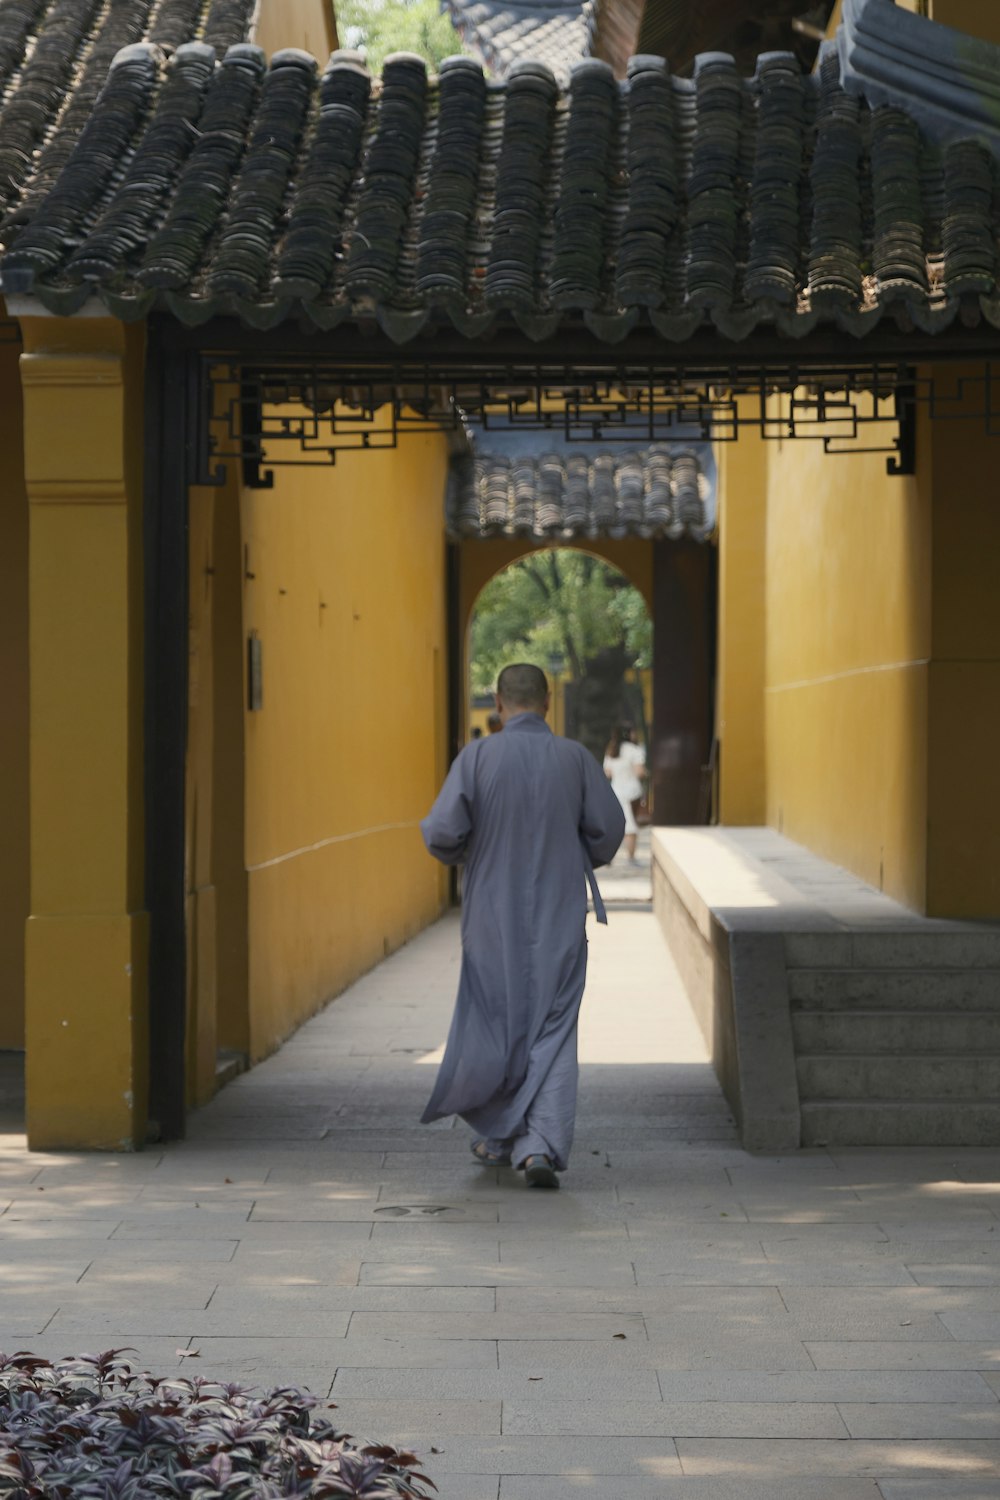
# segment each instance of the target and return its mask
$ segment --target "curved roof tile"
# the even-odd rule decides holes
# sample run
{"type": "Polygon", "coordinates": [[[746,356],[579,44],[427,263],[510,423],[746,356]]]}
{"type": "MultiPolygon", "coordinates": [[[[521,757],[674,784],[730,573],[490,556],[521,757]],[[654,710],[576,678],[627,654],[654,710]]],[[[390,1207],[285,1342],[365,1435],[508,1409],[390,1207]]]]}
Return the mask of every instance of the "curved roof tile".
{"type": "Polygon", "coordinates": [[[0,215],[13,213],[17,222],[26,221],[54,184],[71,156],[104,86],[111,63],[124,47],[144,39],[172,51],[188,41],[203,40],[218,56],[248,36],[255,0],[116,0],[108,5],[96,0],[4,0],[0,7],[0,215]]]}

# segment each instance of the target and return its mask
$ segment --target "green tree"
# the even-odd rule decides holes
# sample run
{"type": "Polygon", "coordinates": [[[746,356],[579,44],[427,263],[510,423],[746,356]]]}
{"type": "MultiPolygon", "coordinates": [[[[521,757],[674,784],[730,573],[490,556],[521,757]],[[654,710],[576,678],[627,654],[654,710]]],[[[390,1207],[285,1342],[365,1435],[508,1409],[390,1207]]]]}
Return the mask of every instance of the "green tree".
{"type": "Polygon", "coordinates": [[[492,690],[501,668],[511,660],[530,659],[549,672],[551,658],[559,657],[570,680],[567,728],[599,755],[615,720],[627,715],[641,717],[641,701],[624,684],[628,669],[649,667],[652,657],[652,627],[642,595],[612,566],[583,552],[559,548],[521,559],[493,578],[480,594],[473,617],[471,637],[471,687],[476,694],[492,690]]]}
{"type": "Polygon", "coordinates": [[[431,70],[435,72],[444,58],[462,51],[461,41],[448,18],[440,12],[438,0],[337,0],[336,11],[339,34],[344,44],[362,49],[373,72],[380,73],[385,57],[395,51],[415,52],[426,59],[431,70]]]}

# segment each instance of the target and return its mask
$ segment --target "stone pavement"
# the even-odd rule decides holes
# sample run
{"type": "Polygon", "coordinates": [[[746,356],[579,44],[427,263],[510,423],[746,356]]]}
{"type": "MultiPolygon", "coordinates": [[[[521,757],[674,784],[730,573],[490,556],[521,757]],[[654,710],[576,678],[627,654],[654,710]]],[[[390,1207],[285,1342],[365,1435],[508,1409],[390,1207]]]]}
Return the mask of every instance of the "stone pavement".
{"type": "Polygon", "coordinates": [[[27,1156],[18,1136],[0,1137],[0,1344],[52,1354],[131,1344],[148,1367],[260,1383],[298,1381],[335,1398],[348,1431],[417,1446],[446,1500],[977,1500],[1000,1494],[1000,1150],[811,1151],[777,1161],[743,1154],[652,916],[626,908],[591,933],[592,977],[581,1036],[584,1070],[577,1150],[560,1194],[529,1192],[514,1173],[478,1169],[469,1156],[464,1128],[416,1126],[446,1026],[458,970],[458,923],[449,918],[382,965],[194,1119],[188,1141],[133,1157],[27,1156]]]}

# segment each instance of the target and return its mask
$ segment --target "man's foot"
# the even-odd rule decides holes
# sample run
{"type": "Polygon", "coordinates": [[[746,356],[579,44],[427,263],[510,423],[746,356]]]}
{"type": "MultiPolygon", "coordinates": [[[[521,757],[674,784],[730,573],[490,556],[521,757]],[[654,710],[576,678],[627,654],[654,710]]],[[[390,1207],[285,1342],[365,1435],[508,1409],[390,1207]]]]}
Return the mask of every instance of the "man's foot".
{"type": "Polygon", "coordinates": [[[507,1166],[511,1163],[510,1153],[502,1154],[492,1153],[488,1150],[485,1141],[479,1140],[471,1144],[471,1152],[481,1164],[488,1167],[507,1166]]]}
{"type": "Polygon", "coordinates": [[[548,1155],[535,1155],[526,1158],[524,1164],[525,1177],[526,1185],[533,1188],[558,1189],[560,1184],[557,1173],[548,1155]]]}

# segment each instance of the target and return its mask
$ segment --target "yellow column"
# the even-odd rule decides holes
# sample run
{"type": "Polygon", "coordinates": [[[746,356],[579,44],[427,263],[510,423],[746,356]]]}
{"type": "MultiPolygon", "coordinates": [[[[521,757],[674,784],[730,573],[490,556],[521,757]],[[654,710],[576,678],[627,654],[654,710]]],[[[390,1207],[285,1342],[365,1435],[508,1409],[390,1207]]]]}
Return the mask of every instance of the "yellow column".
{"type": "Polygon", "coordinates": [[[31,913],[26,930],[27,1126],[32,1149],[66,1147],[129,1150],[141,1147],[145,1137],[147,1086],[147,922],[142,910],[141,531],[142,333],[103,319],[25,319],[22,379],[25,409],[25,470],[30,516],[30,783],[31,913]]]}
{"type": "Polygon", "coordinates": [[[719,516],[719,613],[717,711],[717,733],[720,745],[720,822],[734,825],[754,825],[766,821],[764,700],[765,662],[767,463],[766,444],[749,428],[742,430],[737,441],[717,444],[719,516]]]}

